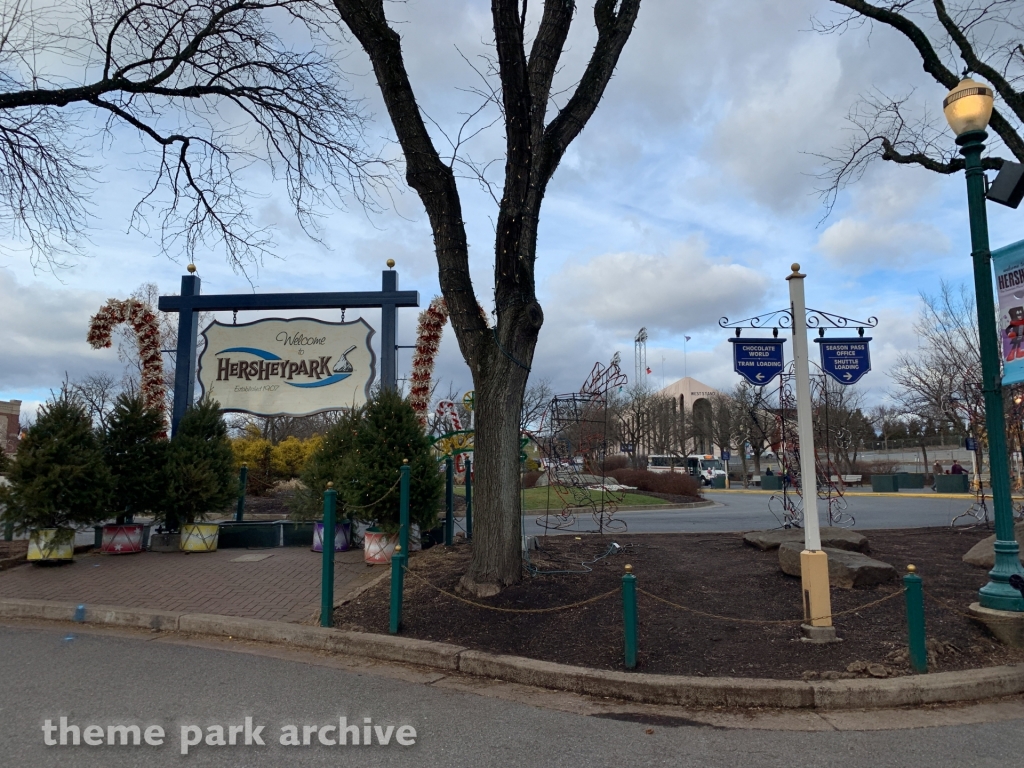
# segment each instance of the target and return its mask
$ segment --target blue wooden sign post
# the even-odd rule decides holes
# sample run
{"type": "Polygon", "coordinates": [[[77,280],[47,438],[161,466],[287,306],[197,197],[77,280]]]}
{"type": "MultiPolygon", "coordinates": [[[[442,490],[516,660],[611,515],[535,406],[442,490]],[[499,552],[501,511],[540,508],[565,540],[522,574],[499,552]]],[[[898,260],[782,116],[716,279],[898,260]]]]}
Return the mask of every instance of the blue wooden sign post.
{"type": "Polygon", "coordinates": [[[813,340],[820,345],[821,369],[842,385],[851,385],[856,383],[871,369],[869,347],[870,337],[859,337],[855,338],[818,338],[813,340]]]}
{"type": "Polygon", "coordinates": [[[195,396],[198,312],[229,311],[371,308],[381,308],[381,386],[390,389],[397,389],[396,331],[398,307],[419,307],[418,291],[398,291],[398,274],[393,268],[382,272],[382,291],[303,293],[200,295],[201,282],[193,265],[189,265],[190,274],[182,277],[180,296],[159,296],[158,308],[163,312],[179,312],[178,335],[175,364],[174,402],[172,412],[172,435],[176,432],[179,422],[195,396]]]}
{"type": "Polygon", "coordinates": [[[763,386],[781,373],[784,368],[783,345],[786,339],[768,338],[733,338],[729,340],[733,345],[734,370],[751,384],[755,386],[763,386]]]}

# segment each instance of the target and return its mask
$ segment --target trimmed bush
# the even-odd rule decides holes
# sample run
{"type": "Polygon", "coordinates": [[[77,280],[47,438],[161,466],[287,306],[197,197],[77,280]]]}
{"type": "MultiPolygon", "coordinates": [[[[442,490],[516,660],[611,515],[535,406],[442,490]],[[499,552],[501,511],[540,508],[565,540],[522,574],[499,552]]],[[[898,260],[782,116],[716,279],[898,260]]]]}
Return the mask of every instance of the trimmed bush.
{"type": "Polygon", "coordinates": [[[522,488],[531,488],[535,487],[537,482],[544,472],[538,471],[529,471],[522,474],[522,488]]]}
{"type": "Polygon", "coordinates": [[[700,486],[698,480],[686,473],[678,472],[653,472],[646,470],[618,469],[609,473],[619,484],[636,487],[638,491],[697,497],[701,495],[700,486]]]}

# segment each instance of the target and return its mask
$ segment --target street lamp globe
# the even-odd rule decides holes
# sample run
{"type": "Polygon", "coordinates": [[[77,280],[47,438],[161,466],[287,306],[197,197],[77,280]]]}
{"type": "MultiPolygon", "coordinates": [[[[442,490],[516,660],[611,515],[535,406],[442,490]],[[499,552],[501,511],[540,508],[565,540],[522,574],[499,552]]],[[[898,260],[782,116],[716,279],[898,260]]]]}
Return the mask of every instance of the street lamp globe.
{"type": "Polygon", "coordinates": [[[993,108],[993,90],[986,85],[965,77],[948,93],[943,102],[943,110],[948,123],[955,134],[960,136],[968,132],[985,130],[990,120],[993,108]]]}

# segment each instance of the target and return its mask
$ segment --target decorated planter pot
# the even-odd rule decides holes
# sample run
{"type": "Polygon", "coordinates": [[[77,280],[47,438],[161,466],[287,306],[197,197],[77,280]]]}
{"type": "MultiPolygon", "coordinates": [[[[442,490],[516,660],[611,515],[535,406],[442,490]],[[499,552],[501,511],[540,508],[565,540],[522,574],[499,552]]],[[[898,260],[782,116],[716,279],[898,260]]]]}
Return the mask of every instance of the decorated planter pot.
{"type": "Polygon", "coordinates": [[[180,529],[180,550],[187,552],[211,552],[217,550],[219,524],[183,524],[180,529]]]}
{"type": "Polygon", "coordinates": [[[33,531],[30,536],[27,559],[31,561],[47,562],[68,561],[73,560],[74,548],[74,534],[66,529],[49,528],[33,531]]]}
{"type": "Polygon", "coordinates": [[[386,564],[390,563],[398,538],[379,531],[368,530],[363,534],[364,562],[371,564],[386,564]]]}
{"type": "MultiPolygon", "coordinates": [[[[351,546],[351,522],[347,520],[335,524],[335,530],[334,551],[339,552],[348,551],[351,546]]],[[[323,536],[324,530],[323,522],[314,523],[312,551],[319,552],[323,552],[323,536]]]]}
{"type": "Polygon", "coordinates": [[[144,528],[143,524],[109,524],[103,526],[101,552],[108,554],[123,554],[141,552],[143,548],[143,534],[144,528]]]}

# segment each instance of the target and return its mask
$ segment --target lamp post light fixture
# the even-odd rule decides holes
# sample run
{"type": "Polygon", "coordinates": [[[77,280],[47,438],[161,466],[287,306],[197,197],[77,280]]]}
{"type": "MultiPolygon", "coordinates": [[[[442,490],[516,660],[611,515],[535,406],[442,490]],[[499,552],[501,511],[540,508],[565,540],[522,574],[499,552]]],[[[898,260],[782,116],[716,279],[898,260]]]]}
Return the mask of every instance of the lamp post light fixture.
{"type": "Polygon", "coordinates": [[[1015,539],[1013,513],[1011,500],[998,342],[991,261],[986,210],[985,183],[981,157],[987,135],[985,131],[993,110],[993,91],[985,85],[965,77],[944,99],[943,109],[965,162],[982,374],[982,383],[989,447],[990,472],[996,532],[994,568],[989,572],[990,582],[979,590],[979,605],[985,609],[1024,612],[1024,596],[1008,582],[1014,574],[1024,575],[1018,556],[1019,547],[1015,539]]]}

